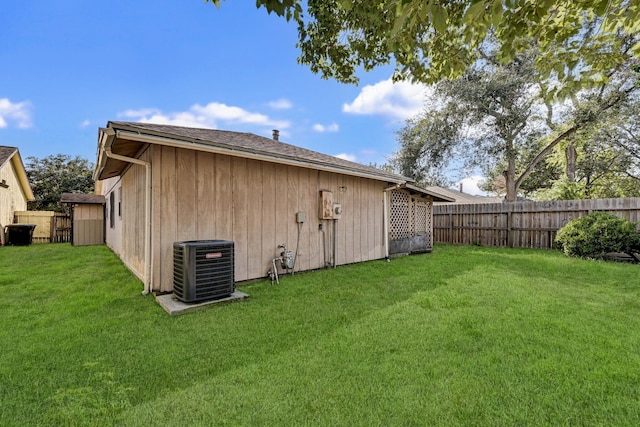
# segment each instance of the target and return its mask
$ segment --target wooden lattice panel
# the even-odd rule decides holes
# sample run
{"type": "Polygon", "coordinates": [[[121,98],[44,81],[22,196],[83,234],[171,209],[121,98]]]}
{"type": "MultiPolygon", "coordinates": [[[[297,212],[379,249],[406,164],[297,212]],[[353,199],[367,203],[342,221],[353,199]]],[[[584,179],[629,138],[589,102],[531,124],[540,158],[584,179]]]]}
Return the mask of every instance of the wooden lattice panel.
{"type": "Polygon", "coordinates": [[[390,214],[389,212],[390,223],[389,237],[393,240],[398,239],[409,238],[411,233],[411,219],[409,207],[409,194],[401,191],[390,191],[390,214]]]}
{"type": "Polygon", "coordinates": [[[431,201],[426,201],[426,234],[428,237],[428,244],[429,248],[433,247],[432,223],[433,215],[433,202],[431,201]]]}
{"type": "Polygon", "coordinates": [[[423,235],[427,234],[428,228],[428,219],[427,217],[429,212],[426,201],[417,199],[415,203],[414,208],[414,216],[415,214],[414,222],[414,233],[417,235],[423,235]]]}

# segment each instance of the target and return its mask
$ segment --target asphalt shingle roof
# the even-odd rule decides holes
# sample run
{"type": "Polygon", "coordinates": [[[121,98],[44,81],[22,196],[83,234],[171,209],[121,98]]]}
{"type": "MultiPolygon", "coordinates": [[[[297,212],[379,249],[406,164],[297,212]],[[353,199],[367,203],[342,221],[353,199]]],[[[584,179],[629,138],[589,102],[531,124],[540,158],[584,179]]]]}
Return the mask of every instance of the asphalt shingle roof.
{"type": "Polygon", "coordinates": [[[312,164],[323,165],[348,170],[361,172],[396,181],[400,180],[409,181],[412,179],[391,173],[372,167],[339,158],[250,133],[219,130],[133,122],[109,122],[110,126],[114,128],[167,137],[191,140],[204,144],[218,146],[250,152],[257,152],[275,158],[291,159],[312,164]]]}
{"type": "Polygon", "coordinates": [[[102,195],[93,194],[73,193],[63,193],[61,196],[61,203],[88,204],[105,204],[105,197],[102,195]]]}
{"type": "Polygon", "coordinates": [[[13,147],[4,146],[0,146],[0,166],[3,166],[11,157],[17,150],[17,148],[13,147]]]}

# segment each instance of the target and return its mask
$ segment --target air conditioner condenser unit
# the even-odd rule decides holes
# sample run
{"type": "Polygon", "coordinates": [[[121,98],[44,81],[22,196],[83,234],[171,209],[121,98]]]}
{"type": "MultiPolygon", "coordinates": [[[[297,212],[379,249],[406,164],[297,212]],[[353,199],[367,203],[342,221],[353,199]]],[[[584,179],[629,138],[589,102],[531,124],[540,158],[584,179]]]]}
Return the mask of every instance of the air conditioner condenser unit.
{"type": "Polygon", "coordinates": [[[192,241],[175,242],[173,246],[174,264],[174,274],[173,287],[176,298],[184,302],[197,302],[228,297],[235,291],[234,270],[234,242],[221,240],[200,240],[192,241]]]}

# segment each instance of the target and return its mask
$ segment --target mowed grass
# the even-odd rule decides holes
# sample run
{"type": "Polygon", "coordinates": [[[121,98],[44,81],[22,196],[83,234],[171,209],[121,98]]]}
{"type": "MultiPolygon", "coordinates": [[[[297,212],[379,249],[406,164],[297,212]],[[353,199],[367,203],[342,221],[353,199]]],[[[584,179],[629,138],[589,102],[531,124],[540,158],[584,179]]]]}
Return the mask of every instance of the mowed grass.
{"type": "Polygon", "coordinates": [[[225,425],[364,425],[640,425],[640,266],[569,259],[557,252],[470,247],[436,246],[434,253],[282,277],[280,286],[265,281],[241,286],[252,298],[171,319],[150,296],[140,296],[142,286],[106,247],[73,247],[61,244],[0,248],[0,426],[51,425],[142,425],[146,426],[225,425]]]}

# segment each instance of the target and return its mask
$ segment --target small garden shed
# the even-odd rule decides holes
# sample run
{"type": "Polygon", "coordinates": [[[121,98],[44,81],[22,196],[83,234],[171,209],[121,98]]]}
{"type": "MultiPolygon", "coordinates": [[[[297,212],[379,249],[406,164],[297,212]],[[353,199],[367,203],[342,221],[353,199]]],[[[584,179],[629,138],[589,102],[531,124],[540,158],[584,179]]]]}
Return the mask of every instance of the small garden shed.
{"type": "Polygon", "coordinates": [[[73,246],[96,245],[105,244],[105,223],[104,219],[105,213],[105,196],[97,194],[63,193],[61,197],[61,203],[68,204],[71,208],[71,220],[72,224],[71,237],[71,241],[73,246]]]}
{"type": "Polygon", "coordinates": [[[97,186],[106,199],[106,242],[145,284],[145,291],[167,292],[173,289],[173,242],[196,240],[225,240],[235,242],[235,281],[242,281],[266,276],[279,252],[279,245],[286,245],[296,256],[295,272],[383,258],[399,253],[426,252],[432,248],[431,211],[433,200],[446,201],[450,199],[412,185],[406,177],[280,142],[275,131],[273,139],[246,133],[127,122],[110,122],[99,133],[95,179],[101,181],[97,186]]]}

